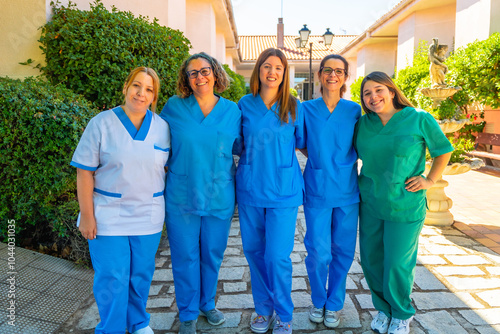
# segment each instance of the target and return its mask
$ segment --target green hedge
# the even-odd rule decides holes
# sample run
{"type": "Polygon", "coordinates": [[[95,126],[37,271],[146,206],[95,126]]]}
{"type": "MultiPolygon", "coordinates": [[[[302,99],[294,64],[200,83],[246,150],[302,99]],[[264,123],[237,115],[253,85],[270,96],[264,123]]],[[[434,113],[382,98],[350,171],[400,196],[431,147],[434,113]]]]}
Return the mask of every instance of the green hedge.
{"type": "Polygon", "coordinates": [[[236,103],[240,100],[239,99],[245,95],[245,81],[243,76],[232,71],[227,64],[223,64],[224,69],[230,78],[230,84],[229,88],[219,95],[236,103]]]}
{"type": "Polygon", "coordinates": [[[52,84],[56,85],[61,83],[75,92],[84,96],[101,109],[108,109],[122,103],[122,89],[124,79],[133,68],[140,66],[150,67],[157,71],[161,81],[161,91],[158,107],[163,106],[168,97],[175,95],[177,74],[182,61],[189,56],[190,41],[179,31],[159,25],[156,19],[151,22],[145,17],[136,17],[130,12],[118,11],[115,7],[109,12],[100,1],[96,0],[89,11],[77,10],[75,4],[70,3],[67,7],[52,3],[53,16],[51,21],[43,26],[40,41],[42,50],[46,58],[46,65],[41,69],[52,84]]]}
{"type": "Polygon", "coordinates": [[[76,241],[75,224],[78,211],[78,204],[76,198],[76,178],[75,169],[69,165],[74,150],[87,123],[98,111],[88,100],[61,86],[52,86],[40,79],[28,78],[23,81],[0,77],[0,237],[5,240],[7,220],[12,219],[16,221],[17,241],[32,240],[33,245],[42,242],[62,242],[59,247],[64,246],[76,241]]]}

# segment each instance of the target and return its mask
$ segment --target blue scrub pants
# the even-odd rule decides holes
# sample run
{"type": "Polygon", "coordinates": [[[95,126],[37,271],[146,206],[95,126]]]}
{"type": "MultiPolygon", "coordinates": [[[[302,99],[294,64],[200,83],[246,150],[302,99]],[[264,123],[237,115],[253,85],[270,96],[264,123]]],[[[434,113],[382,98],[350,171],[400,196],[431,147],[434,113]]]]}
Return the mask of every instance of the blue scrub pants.
{"type": "Polygon", "coordinates": [[[167,212],[166,219],[167,232],[170,245],[176,300],[179,311],[179,318],[181,322],[197,319],[200,311],[208,311],[215,308],[215,300],[219,271],[227,244],[232,218],[222,219],[211,216],[201,216],[189,214],[176,215],[167,212]]]}
{"type": "Polygon", "coordinates": [[[374,217],[361,204],[360,210],[360,249],[361,265],[372,296],[372,301],[375,309],[384,313],[389,317],[406,320],[415,314],[415,310],[412,306],[410,296],[413,287],[418,249],[418,239],[425,219],[409,222],[396,222],[378,219],[374,217]]]}
{"type": "Polygon", "coordinates": [[[256,313],[265,316],[272,315],[274,311],[280,316],[281,320],[287,322],[291,321],[294,307],[291,296],[292,286],[292,264],[290,256],[294,246],[294,238],[298,208],[263,208],[238,204],[238,208],[243,249],[250,268],[252,291],[256,313]]]}
{"type": "Polygon", "coordinates": [[[149,325],[150,315],[145,311],[150,287],[155,268],[155,255],[158,248],[161,236],[161,232],[152,235],[136,236],[98,236],[94,239],[88,241],[91,258],[95,274],[93,288],[94,295],[98,308],[101,321],[95,329],[95,334],[124,334],[126,329],[131,333],[149,325]]]}
{"type": "Polygon", "coordinates": [[[353,261],[356,243],[359,207],[359,202],[345,207],[327,208],[318,208],[304,207],[307,229],[304,241],[308,254],[305,261],[311,288],[311,296],[314,306],[318,308],[325,308],[332,311],[338,311],[342,309],[345,301],[347,275],[353,261]],[[328,289],[325,288],[328,277],[328,289]]]}

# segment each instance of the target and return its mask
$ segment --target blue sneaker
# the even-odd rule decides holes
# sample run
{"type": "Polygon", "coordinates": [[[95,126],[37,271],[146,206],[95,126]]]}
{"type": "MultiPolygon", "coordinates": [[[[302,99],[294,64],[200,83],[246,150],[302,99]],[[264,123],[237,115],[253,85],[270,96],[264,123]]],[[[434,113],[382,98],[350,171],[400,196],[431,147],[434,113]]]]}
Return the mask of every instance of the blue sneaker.
{"type": "Polygon", "coordinates": [[[292,334],[292,321],[288,322],[285,322],[281,321],[279,316],[277,316],[276,319],[273,330],[272,334],[292,334]]]}
{"type": "Polygon", "coordinates": [[[258,315],[251,321],[250,328],[252,332],[257,333],[266,333],[270,328],[275,318],[275,317],[274,313],[273,315],[267,316],[258,315]]]}
{"type": "Polygon", "coordinates": [[[200,314],[205,317],[206,317],[209,324],[215,326],[219,325],[225,322],[226,318],[225,320],[224,314],[220,311],[215,308],[213,309],[205,312],[200,310],[200,314]]]}

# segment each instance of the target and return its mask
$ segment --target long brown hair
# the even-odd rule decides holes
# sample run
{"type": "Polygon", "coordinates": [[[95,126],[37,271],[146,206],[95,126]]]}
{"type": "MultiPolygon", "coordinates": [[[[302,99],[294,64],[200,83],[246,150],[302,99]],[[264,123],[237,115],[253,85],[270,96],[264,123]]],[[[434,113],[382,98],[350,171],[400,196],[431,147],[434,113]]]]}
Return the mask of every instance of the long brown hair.
{"type": "Polygon", "coordinates": [[[192,55],[185,60],[182,64],[179,70],[177,84],[177,90],[181,98],[185,98],[189,96],[194,93],[190,85],[188,76],[186,71],[189,64],[192,60],[196,59],[201,58],[207,61],[210,65],[214,78],[214,90],[219,93],[221,93],[229,87],[230,83],[229,78],[222,65],[214,58],[204,52],[200,52],[192,55]]]}
{"type": "MultiPolygon", "coordinates": [[[[150,76],[153,80],[153,91],[154,97],[151,106],[151,111],[155,112],[156,110],[160,87],[160,81],[158,76],[156,72],[152,68],[144,67],[137,67],[130,72],[125,81],[124,86],[124,90],[127,91],[133,82],[138,73],[143,72],[150,76]]],[[[125,99],[123,103],[125,105],[125,99]]]]}
{"type": "Polygon", "coordinates": [[[261,85],[260,78],[260,69],[263,64],[269,57],[274,56],[278,57],[280,59],[284,69],[282,82],[279,86],[278,92],[275,98],[271,102],[273,103],[278,102],[279,112],[278,116],[281,122],[288,123],[290,113],[292,121],[295,121],[296,117],[297,100],[290,94],[290,88],[289,69],[287,59],[281,50],[273,48],[268,48],[260,54],[257,60],[250,79],[250,89],[254,97],[260,92],[261,85]]]}
{"type": "Polygon", "coordinates": [[[394,108],[399,110],[405,107],[414,107],[412,104],[404,95],[389,76],[385,72],[376,71],[369,74],[362,80],[360,92],[361,99],[361,103],[363,110],[367,113],[373,112],[365,105],[363,97],[363,93],[364,87],[367,81],[373,81],[383,85],[387,87],[389,91],[393,93],[394,97],[392,100],[394,108]]]}

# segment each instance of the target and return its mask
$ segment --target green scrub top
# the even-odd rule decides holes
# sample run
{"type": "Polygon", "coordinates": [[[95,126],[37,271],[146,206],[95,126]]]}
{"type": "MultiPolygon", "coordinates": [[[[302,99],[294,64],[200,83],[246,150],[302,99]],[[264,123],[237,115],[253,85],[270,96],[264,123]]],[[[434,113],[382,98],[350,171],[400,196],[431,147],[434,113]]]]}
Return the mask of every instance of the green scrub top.
{"type": "Polygon", "coordinates": [[[426,209],[426,191],[409,192],[405,188],[405,181],[411,177],[421,175],[425,169],[425,155],[427,146],[432,157],[436,157],[449,152],[453,151],[453,147],[442,131],[434,118],[427,112],[410,107],[406,107],[392,116],[388,123],[384,127],[377,114],[372,112],[361,117],[357,124],[355,142],[359,157],[362,161],[362,167],[358,181],[362,203],[373,216],[380,219],[398,222],[416,221],[425,217],[426,209]]]}

